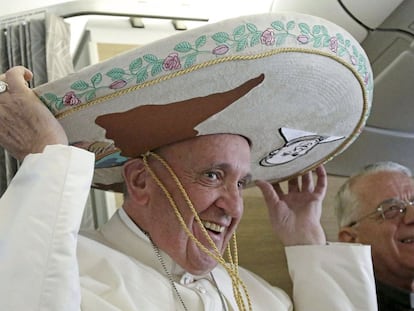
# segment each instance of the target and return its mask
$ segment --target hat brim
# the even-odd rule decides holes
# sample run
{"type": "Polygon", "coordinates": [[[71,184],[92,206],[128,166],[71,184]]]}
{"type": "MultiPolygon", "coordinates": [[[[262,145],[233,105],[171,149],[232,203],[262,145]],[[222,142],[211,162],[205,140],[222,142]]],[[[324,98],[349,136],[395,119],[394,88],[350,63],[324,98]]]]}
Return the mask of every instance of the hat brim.
{"type": "Polygon", "coordinates": [[[252,178],[279,181],[295,176],[326,162],[341,152],[357,138],[368,116],[372,98],[372,74],[368,59],[357,41],[339,26],[317,17],[295,13],[270,13],[237,18],[197,28],[148,45],[87,68],[73,75],[36,88],[37,94],[61,122],[68,135],[70,143],[97,153],[97,163],[93,186],[100,189],[121,191],[122,179],[122,164],[135,154],[127,150],[128,143],[148,135],[147,127],[160,133],[161,145],[189,138],[175,132],[168,118],[157,121],[158,111],[149,123],[143,108],[154,108],[181,107],[185,110],[173,109],[167,113],[178,124],[191,124],[194,136],[221,133],[242,134],[252,142],[252,178]],[[200,104],[201,99],[219,98],[238,91],[240,96],[231,97],[231,101],[212,111],[208,104],[200,104]],[[131,124],[146,123],[134,132],[121,121],[116,124],[114,115],[133,116],[131,124]],[[240,93],[240,87],[261,76],[262,80],[240,93]],[[111,130],[97,121],[104,117],[112,122],[111,130]],[[206,116],[190,123],[196,111],[206,116]],[[305,134],[296,136],[294,142],[288,132],[305,134]],[[109,136],[114,131],[122,140],[109,136]]]}

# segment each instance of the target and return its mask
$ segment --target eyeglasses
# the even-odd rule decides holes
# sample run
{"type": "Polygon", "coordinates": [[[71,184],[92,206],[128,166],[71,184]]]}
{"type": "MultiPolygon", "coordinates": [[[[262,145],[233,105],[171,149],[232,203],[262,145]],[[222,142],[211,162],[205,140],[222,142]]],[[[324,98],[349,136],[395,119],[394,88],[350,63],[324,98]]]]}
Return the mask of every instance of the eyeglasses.
{"type": "Polygon", "coordinates": [[[403,216],[406,212],[408,206],[414,206],[414,200],[410,201],[401,200],[393,198],[394,199],[389,199],[384,201],[378,205],[374,212],[368,214],[352,222],[349,226],[353,226],[365,219],[370,218],[375,218],[380,217],[384,220],[388,220],[403,216]]]}

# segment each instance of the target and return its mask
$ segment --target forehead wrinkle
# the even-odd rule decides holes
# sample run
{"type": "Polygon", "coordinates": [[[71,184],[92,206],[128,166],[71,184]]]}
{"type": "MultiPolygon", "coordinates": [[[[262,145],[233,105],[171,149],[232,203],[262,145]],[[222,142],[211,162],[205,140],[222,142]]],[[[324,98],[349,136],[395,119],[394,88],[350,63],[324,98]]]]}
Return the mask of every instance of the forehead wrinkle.
{"type": "Polygon", "coordinates": [[[412,198],[414,194],[414,184],[411,178],[405,175],[399,173],[386,171],[378,171],[355,179],[351,185],[352,189],[364,203],[368,203],[367,200],[372,201],[371,204],[377,207],[385,201],[392,199],[407,200],[412,198]],[[368,191],[375,194],[368,197],[364,194],[368,191]],[[378,191],[382,194],[377,195],[378,191]]]}

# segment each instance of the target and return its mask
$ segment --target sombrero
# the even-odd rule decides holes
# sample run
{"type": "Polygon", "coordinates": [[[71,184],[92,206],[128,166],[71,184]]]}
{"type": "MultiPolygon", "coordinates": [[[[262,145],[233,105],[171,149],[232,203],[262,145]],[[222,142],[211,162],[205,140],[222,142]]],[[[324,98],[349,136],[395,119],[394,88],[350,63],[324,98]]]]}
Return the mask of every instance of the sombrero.
{"type": "Polygon", "coordinates": [[[248,138],[252,144],[252,178],[281,181],[302,173],[330,160],[341,152],[357,138],[368,116],[372,99],[373,79],[368,58],[359,44],[347,31],[322,18],[292,12],[261,14],[236,18],[196,28],[144,46],[91,66],[69,76],[37,87],[34,91],[62,124],[67,133],[70,144],[96,152],[96,168],[92,187],[120,192],[122,183],[122,164],[129,159],[161,146],[200,135],[223,133],[239,134],[248,138]]]}

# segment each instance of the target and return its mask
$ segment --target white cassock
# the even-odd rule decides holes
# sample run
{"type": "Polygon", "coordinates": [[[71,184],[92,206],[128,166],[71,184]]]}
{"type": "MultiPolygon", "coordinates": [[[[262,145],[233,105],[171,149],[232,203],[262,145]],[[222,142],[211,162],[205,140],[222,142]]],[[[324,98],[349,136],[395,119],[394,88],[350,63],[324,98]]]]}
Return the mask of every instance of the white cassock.
{"type": "MultiPolygon", "coordinates": [[[[187,310],[223,310],[223,303],[228,310],[237,310],[230,278],[220,265],[206,276],[193,276],[174,263],[165,253],[161,252],[164,264],[171,277],[167,277],[154,248],[147,238],[121,209],[97,232],[78,235],[79,228],[93,173],[94,158],[92,154],[77,148],[57,145],[47,147],[42,154],[28,155],[0,202],[0,310],[9,311],[60,311],[91,310],[95,311],[170,310],[184,310],[183,302],[187,310]],[[180,301],[171,284],[172,277],[183,303],[180,301]]],[[[370,250],[368,246],[337,243],[325,246],[295,246],[286,248],[289,270],[294,286],[293,302],[284,291],[271,285],[256,275],[242,268],[239,273],[248,290],[253,310],[294,310],[306,311],[377,310],[374,281],[370,250]]]]}

